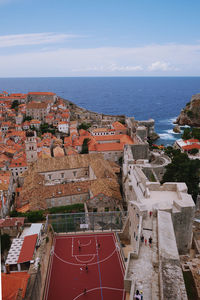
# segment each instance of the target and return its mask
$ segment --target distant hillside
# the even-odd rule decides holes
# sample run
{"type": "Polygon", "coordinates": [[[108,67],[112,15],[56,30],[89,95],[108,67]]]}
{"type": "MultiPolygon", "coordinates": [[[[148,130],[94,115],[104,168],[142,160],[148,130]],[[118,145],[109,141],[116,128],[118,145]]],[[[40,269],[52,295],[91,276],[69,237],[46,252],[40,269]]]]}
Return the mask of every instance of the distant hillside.
{"type": "Polygon", "coordinates": [[[193,126],[200,127],[200,93],[197,94],[192,96],[191,100],[187,103],[185,107],[181,112],[177,119],[176,118],[176,123],[180,125],[188,125],[193,126]]]}

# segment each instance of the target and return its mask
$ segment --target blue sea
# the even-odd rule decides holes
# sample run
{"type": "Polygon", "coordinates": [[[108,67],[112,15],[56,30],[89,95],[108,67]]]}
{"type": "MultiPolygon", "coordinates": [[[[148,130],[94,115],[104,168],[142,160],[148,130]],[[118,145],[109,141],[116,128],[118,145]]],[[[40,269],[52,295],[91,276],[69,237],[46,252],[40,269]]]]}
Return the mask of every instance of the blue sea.
{"type": "Polygon", "coordinates": [[[65,77],[60,78],[0,78],[0,91],[5,90],[10,93],[17,92],[26,93],[32,91],[49,91],[54,92],[62,98],[70,100],[80,106],[96,112],[108,114],[124,114],[133,117],[137,120],[145,120],[151,118],[155,120],[156,124],[155,128],[160,137],[158,144],[170,145],[181,136],[173,133],[173,122],[179,114],[181,110],[190,99],[193,94],[200,93],[200,77],[65,77]]]}

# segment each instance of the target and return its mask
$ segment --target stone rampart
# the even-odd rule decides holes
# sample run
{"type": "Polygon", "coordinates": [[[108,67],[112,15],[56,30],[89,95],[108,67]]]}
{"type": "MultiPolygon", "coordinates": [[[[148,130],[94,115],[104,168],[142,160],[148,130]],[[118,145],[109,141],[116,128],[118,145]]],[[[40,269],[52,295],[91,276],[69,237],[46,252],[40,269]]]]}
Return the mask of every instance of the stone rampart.
{"type": "Polygon", "coordinates": [[[170,213],[163,211],[158,211],[158,216],[157,220],[158,224],[158,245],[159,261],[160,279],[159,277],[160,283],[160,290],[161,300],[172,300],[170,299],[188,300],[187,296],[180,262],[179,257],[173,225],[170,213]]]}

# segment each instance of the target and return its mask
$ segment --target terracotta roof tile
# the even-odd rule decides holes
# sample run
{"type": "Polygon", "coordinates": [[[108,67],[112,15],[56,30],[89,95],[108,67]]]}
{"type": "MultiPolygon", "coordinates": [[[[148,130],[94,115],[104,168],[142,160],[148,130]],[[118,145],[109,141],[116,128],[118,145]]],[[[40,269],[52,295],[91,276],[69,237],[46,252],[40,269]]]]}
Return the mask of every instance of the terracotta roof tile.
{"type": "Polygon", "coordinates": [[[46,95],[53,96],[57,94],[50,92],[49,92],[29,92],[28,95],[46,95]]]}
{"type": "Polygon", "coordinates": [[[0,225],[0,228],[7,227],[13,227],[17,225],[18,222],[21,225],[25,224],[24,223],[25,218],[21,217],[12,217],[14,218],[10,218],[2,219],[2,221],[0,225]]]}
{"type": "Polygon", "coordinates": [[[18,263],[28,262],[28,261],[32,260],[35,248],[35,247],[37,240],[37,234],[35,234],[33,235],[25,236],[24,240],[20,253],[18,260],[18,263]]]}
{"type": "Polygon", "coordinates": [[[33,102],[29,102],[26,107],[28,109],[46,109],[48,105],[47,103],[43,102],[37,102],[31,101],[33,102]]]}
{"type": "Polygon", "coordinates": [[[22,295],[23,299],[24,299],[27,286],[30,275],[26,272],[13,272],[9,274],[6,274],[2,273],[2,300],[16,300],[17,298],[18,293],[19,289],[22,289],[22,295]]]}

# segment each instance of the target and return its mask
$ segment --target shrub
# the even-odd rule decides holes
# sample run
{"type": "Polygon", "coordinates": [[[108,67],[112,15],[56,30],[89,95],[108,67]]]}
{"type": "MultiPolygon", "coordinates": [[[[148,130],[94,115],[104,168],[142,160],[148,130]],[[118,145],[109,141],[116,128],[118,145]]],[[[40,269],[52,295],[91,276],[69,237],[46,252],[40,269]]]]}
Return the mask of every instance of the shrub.
{"type": "Polygon", "coordinates": [[[91,140],[87,138],[85,138],[82,145],[82,149],[81,154],[87,154],[88,152],[88,142],[91,140]]]}
{"type": "Polygon", "coordinates": [[[87,130],[89,130],[87,129],[91,127],[91,123],[86,123],[85,122],[81,123],[78,127],[78,130],[82,129],[87,130]]]}
{"type": "Polygon", "coordinates": [[[188,151],[188,152],[193,155],[197,154],[199,151],[199,150],[195,148],[188,151]]]}
{"type": "Polygon", "coordinates": [[[194,113],[190,110],[188,112],[187,110],[187,115],[189,118],[193,118],[194,117],[194,113]]]}
{"type": "Polygon", "coordinates": [[[33,211],[26,213],[26,215],[28,222],[33,223],[35,223],[39,221],[43,221],[45,218],[43,214],[44,214],[44,212],[40,210],[38,211],[33,211]]]}
{"type": "Polygon", "coordinates": [[[49,210],[48,210],[50,214],[63,213],[81,212],[84,212],[84,204],[80,203],[75,204],[66,206],[61,206],[49,208],[49,210]]]}

